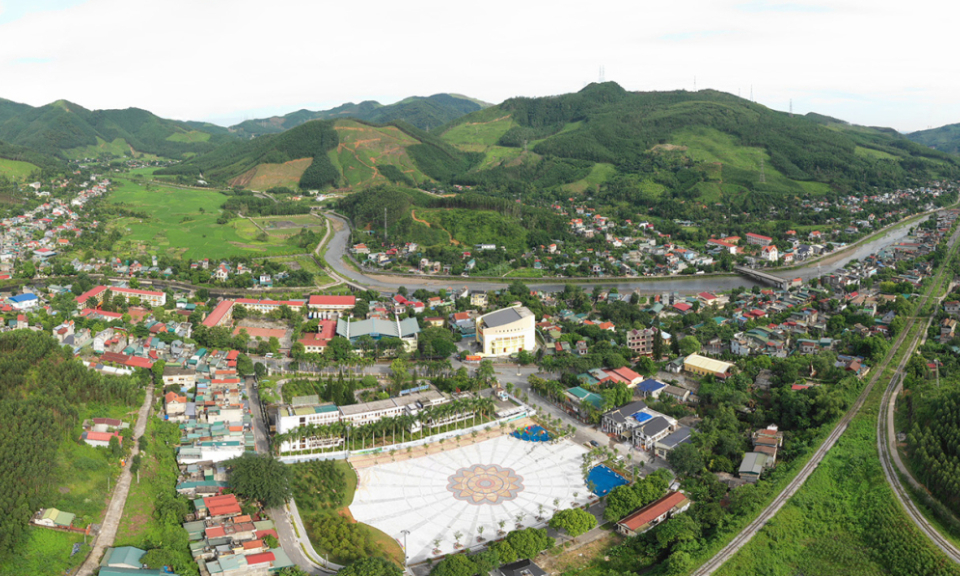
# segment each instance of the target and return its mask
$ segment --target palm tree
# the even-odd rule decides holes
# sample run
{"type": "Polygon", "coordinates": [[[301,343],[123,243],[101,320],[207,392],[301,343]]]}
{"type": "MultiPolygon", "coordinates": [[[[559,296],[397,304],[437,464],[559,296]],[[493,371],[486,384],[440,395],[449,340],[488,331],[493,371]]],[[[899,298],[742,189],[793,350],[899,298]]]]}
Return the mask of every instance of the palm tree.
{"type": "Polygon", "coordinates": [[[553,501],[554,508],[557,510],[559,510],[559,506],[560,500],[559,498],[555,498],[553,501]]]}
{"type": "Polygon", "coordinates": [[[479,526],[477,527],[478,537],[478,541],[483,541],[482,535],[484,530],[484,528],[483,526],[479,526]]]}
{"type": "Polygon", "coordinates": [[[455,539],[456,545],[455,543],[455,547],[460,547],[460,539],[462,538],[463,534],[458,529],[453,535],[455,539]]]}
{"type": "Polygon", "coordinates": [[[499,529],[500,527],[499,533],[503,534],[502,533],[505,531],[503,530],[506,523],[506,521],[504,520],[499,520],[498,523],[499,529]]]}

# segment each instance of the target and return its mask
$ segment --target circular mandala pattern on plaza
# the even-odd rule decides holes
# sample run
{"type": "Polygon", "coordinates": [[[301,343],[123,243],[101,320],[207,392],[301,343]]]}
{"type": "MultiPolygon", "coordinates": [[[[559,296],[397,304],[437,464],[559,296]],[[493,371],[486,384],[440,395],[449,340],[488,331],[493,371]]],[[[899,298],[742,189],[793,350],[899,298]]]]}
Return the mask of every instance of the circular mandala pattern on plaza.
{"type": "Polygon", "coordinates": [[[488,465],[478,465],[462,468],[449,477],[447,488],[456,499],[476,505],[485,504],[498,504],[514,499],[524,489],[523,480],[514,470],[494,464],[488,465]]]}

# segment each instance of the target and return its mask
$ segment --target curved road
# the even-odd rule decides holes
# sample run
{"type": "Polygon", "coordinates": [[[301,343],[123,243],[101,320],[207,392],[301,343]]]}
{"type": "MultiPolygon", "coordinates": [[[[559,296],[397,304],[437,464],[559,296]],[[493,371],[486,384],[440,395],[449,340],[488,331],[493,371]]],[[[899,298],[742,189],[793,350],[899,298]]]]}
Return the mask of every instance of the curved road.
{"type": "MultiPolygon", "coordinates": [[[[337,214],[325,213],[327,219],[340,223],[341,227],[330,241],[328,246],[326,262],[341,278],[352,280],[351,284],[361,285],[384,291],[392,291],[402,285],[409,287],[423,287],[429,289],[458,289],[482,286],[488,289],[500,289],[508,287],[509,283],[477,278],[414,276],[370,275],[359,272],[342,260],[347,253],[350,234],[350,224],[337,214]]],[[[675,279],[625,279],[621,282],[600,282],[597,286],[622,290],[639,290],[650,293],[673,292],[691,294],[706,291],[721,291],[741,287],[749,288],[760,284],[748,278],[739,276],[679,276],[675,279]]],[[[807,280],[842,268],[847,262],[864,257],[906,236],[912,226],[924,220],[926,216],[908,225],[891,230],[878,238],[858,245],[835,262],[818,266],[812,265],[783,272],[771,269],[771,273],[807,280]]],[[[563,290],[565,284],[563,278],[541,283],[522,278],[529,287],[554,292],[563,290]]],[[[577,283],[586,289],[592,287],[591,283],[577,283]]]]}
{"type": "MultiPolygon", "coordinates": [[[[802,486],[836,442],[862,407],[874,386],[904,342],[917,319],[911,316],[881,364],[872,369],[873,375],[857,399],[852,408],[847,412],[827,438],[797,475],[767,508],[718,553],[693,572],[693,576],[706,576],[716,571],[741,548],[748,543],[802,486]]],[[[955,561],[960,561],[960,555],[953,555],[956,549],[933,530],[922,516],[914,516],[917,512],[911,503],[905,505],[911,516],[921,529],[955,561]]],[[[923,332],[921,330],[911,343],[907,353],[898,367],[898,375],[907,361],[923,332]]],[[[939,283],[947,267],[944,261],[935,281],[939,283]]],[[[930,297],[926,294],[916,307],[917,311],[921,310],[930,297]]],[[[960,227],[949,240],[949,246],[953,246],[960,232],[960,227]]],[[[887,392],[893,387],[893,380],[887,392]]],[[[903,501],[902,495],[898,493],[898,497],[903,501]]],[[[896,375],[894,381],[900,380],[896,375]]]]}
{"type": "MultiPolygon", "coordinates": [[[[878,440],[878,448],[885,476],[896,496],[915,525],[954,562],[960,563],[960,549],[942,535],[921,513],[902,483],[901,476],[906,478],[914,488],[926,491],[924,486],[916,480],[904,464],[896,447],[894,416],[896,399],[902,389],[904,372],[905,367],[916,347],[932,321],[931,317],[926,320],[923,329],[919,331],[907,354],[903,357],[884,394],[879,411],[877,432],[878,440]]],[[[960,233],[960,226],[950,240],[950,247],[954,246],[960,233]]],[[[942,270],[937,280],[943,275],[942,270]]],[[[943,300],[941,295],[937,300],[943,300]]]]}

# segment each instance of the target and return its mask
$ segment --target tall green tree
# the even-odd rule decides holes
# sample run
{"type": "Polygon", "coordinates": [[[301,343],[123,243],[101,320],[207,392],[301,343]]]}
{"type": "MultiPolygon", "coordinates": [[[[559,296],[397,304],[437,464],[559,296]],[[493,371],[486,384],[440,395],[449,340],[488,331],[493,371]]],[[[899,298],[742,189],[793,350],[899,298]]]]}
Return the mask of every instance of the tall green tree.
{"type": "Polygon", "coordinates": [[[291,498],[291,475],[289,467],[272,457],[248,452],[237,458],[227,461],[227,466],[231,467],[230,483],[235,493],[242,498],[259,502],[264,506],[269,508],[281,506],[291,498]]]}

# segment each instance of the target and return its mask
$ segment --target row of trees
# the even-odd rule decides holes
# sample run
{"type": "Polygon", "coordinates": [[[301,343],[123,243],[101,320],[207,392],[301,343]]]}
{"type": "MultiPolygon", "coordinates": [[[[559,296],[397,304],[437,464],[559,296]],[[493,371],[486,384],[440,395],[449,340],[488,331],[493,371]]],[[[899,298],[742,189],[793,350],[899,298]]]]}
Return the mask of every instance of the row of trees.
{"type": "Polygon", "coordinates": [[[285,442],[295,443],[302,439],[329,439],[331,446],[339,445],[338,439],[345,439],[349,444],[349,449],[361,449],[372,448],[382,444],[387,446],[412,440],[447,431],[459,425],[459,422],[469,421],[472,426],[485,421],[493,411],[494,405],[490,398],[479,397],[459,399],[435,406],[424,407],[417,415],[404,414],[394,417],[386,417],[374,422],[356,426],[343,422],[338,422],[327,425],[307,424],[274,436],[273,441],[275,451],[285,442]],[[418,424],[422,427],[416,432],[412,432],[418,424]]]}

